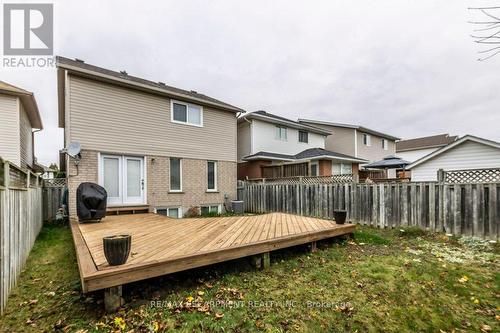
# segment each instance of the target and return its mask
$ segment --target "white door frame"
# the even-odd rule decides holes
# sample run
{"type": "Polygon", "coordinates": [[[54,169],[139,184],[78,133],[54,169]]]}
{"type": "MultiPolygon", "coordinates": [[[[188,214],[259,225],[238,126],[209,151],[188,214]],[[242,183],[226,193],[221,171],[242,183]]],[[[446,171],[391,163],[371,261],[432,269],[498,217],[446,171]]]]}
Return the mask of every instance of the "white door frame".
{"type": "Polygon", "coordinates": [[[144,159],[143,157],[123,156],[123,172],[122,170],[123,176],[123,196],[122,194],[124,204],[131,204],[144,203],[145,185],[144,159]],[[140,166],[141,178],[139,186],[140,186],[140,197],[129,197],[126,195],[126,191],[128,183],[127,172],[128,164],[126,162],[130,160],[140,161],[140,166]]]}
{"type": "Polygon", "coordinates": [[[122,206],[143,204],[147,204],[147,197],[146,160],[144,156],[137,156],[108,153],[98,153],[98,184],[102,186],[104,185],[104,173],[103,162],[104,158],[117,158],[119,161],[119,191],[120,197],[116,198],[112,198],[108,197],[108,206],[122,206]],[[129,159],[140,160],[141,162],[142,181],[141,188],[141,198],[138,197],[130,199],[125,197],[126,181],[126,161],[129,159]]]}

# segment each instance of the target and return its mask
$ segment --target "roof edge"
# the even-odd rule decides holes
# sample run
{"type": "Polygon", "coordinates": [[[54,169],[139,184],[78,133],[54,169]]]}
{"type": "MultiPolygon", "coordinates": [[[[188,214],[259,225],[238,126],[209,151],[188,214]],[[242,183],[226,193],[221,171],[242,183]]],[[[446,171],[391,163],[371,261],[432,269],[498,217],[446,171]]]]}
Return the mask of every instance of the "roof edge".
{"type": "Polygon", "coordinates": [[[402,139],[389,134],[388,134],[377,131],[363,126],[357,125],[338,123],[334,123],[334,122],[314,120],[314,119],[299,118],[297,122],[301,122],[321,125],[341,127],[354,129],[374,135],[389,139],[396,141],[402,139]]]}
{"type": "MultiPolygon", "coordinates": [[[[171,97],[190,101],[210,106],[213,106],[223,110],[230,111],[234,113],[245,113],[246,111],[240,108],[228,104],[226,105],[200,98],[172,91],[173,90],[163,89],[150,85],[133,81],[125,78],[121,78],[96,71],[96,70],[87,69],[61,62],[61,60],[65,61],[74,62],[74,60],[65,57],[57,56],[56,59],[56,67],[69,71],[69,72],[79,74],[83,76],[99,79],[103,79],[105,81],[109,81],[116,82],[122,85],[154,92],[171,97]]],[[[94,65],[87,64],[87,65],[103,69],[105,69],[94,65]]],[[[148,81],[149,80],[136,77],[139,79],[148,81]]]]}
{"type": "Polygon", "coordinates": [[[406,169],[411,169],[439,155],[467,141],[472,141],[490,146],[500,149],[500,143],[492,140],[486,139],[471,135],[466,135],[459,139],[458,139],[451,143],[413,162],[412,164],[408,165],[406,169]]]}

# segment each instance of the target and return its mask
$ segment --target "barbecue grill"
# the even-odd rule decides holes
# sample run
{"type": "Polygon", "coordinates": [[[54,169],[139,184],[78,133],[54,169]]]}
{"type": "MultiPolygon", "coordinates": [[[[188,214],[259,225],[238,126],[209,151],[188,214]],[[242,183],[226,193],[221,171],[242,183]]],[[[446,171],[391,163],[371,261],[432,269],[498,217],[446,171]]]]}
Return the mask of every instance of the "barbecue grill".
{"type": "Polygon", "coordinates": [[[84,182],[78,186],[76,195],[77,214],[80,222],[99,221],[106,216],[107,198],[107,194],[106,190],[102,187],[94,183],[88,182],[84,182]]]}

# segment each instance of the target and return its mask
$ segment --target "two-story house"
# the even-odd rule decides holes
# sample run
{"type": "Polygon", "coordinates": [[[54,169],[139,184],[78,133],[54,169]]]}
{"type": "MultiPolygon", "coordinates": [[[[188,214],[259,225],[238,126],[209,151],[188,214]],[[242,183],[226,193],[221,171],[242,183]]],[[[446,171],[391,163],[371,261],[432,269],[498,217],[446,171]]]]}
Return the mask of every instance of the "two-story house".
{"type": "Polygon", "coordinates": [[[1,81],[0,83],[0,157],[11,162],[20,167],[31,169],[35,169],[34,144],[34,132],[41,130],[43,127],[37,104],[33,93],[1,81]]]}
{"type": "Polygon", "coordinates": [[[325,176],[347,174],[357,174],[358,163],[365,163],[368,161],[345,154],[335,152],[325,149],[325,139],[330,135],[330,131],[314,126],[302,123],[263,111],[257,111],[241,116],[238,120],[238,179],[276,178],[298,176],[325,176]]]}
{"type": "Polygon", "coordinates": [[[297,119],[301,123],[307,125],[315,126],[330,132],[325,142],[325,148],[331,151],[349,155],[369,161],[369,163],[381,160],[396,153],[396,141],[400,139],[394,136],[367,128],[359,125],[343,124],[326,121],[322,121],[307,119],[297,119]]]}
{"type": "Polygon", "coordinates": [[[88,64],[83,61],[57,57],[58,72],[59,126],[64,128],[65,147],[71,142],[79,142],[81,146],[81,159],[67,158],[63,166],[67,171],[69,195],[69,215],[75,215],[76,190],[81,182],[96,182],[107,190],[109,210],[131,207],[161,213],[173,217],[182,217],[191,207],[197,207],[202,212],[222,211],[226,202],[236,197],[237,155],[237,115],[244,110],[199,93],[175,88],[160,82],[155,82],[88,64]]]}

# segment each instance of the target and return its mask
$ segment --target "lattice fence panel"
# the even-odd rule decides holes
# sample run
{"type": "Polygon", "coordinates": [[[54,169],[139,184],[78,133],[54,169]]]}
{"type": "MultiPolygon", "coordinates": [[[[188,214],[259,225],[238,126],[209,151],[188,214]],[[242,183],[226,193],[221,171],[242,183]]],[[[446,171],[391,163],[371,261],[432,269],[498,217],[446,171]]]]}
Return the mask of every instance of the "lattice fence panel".
{"type": "Polygon", "coordinates": [[[500,168],[495,169],[482,169],[466,170],[446,171],[445,174],[445,179],[444,177],[446,183],[487,183],[500,182],[500,168]]]}
{"type": "Polygon", "coordinates": [[[52,179],[45,179],[44,182],[44,187],[62,187],[66,186],[66,179],[64,178],[56,178],[52,179]]]}
{"type": "Polygon", "coordinates": [[[247,181],[251,184],[261,183],[270,184],[283,184],[287,185],[304,184],[328,184],[349,183],[353,182],[353,174],[344,174],[346,175],[322,176],[317,176],[291,177],[279,178],[265,179],[253,180],[247,181]]]}

